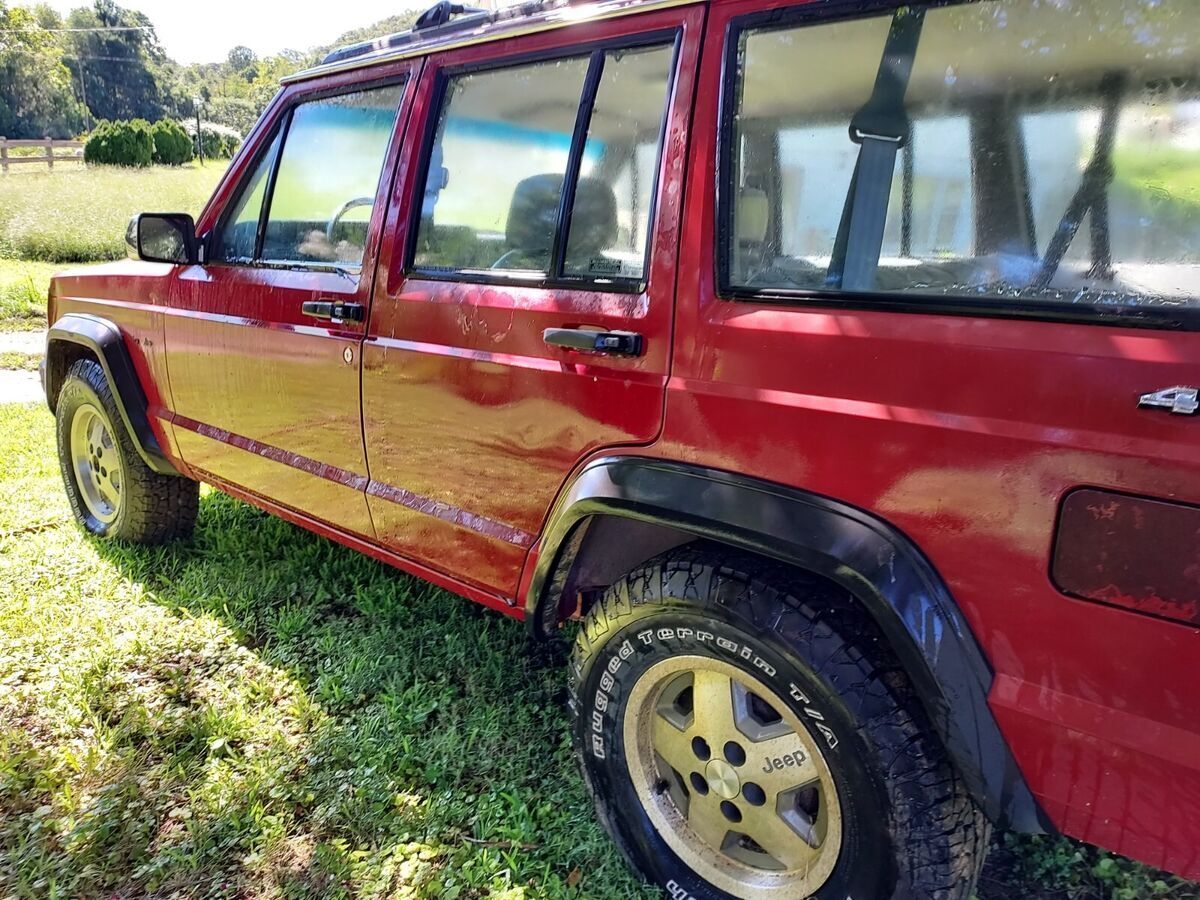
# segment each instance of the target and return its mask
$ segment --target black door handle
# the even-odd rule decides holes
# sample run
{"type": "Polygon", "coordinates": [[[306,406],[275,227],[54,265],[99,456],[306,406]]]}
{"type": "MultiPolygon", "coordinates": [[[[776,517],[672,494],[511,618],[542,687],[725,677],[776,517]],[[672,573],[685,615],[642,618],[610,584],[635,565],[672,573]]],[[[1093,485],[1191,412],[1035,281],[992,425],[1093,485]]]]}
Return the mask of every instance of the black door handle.
{"type": "Polygon", "coordinates": [[[365,310],[364,305],[357,303],[321,300],[323,301],[302,301],[302,314],[312,317],[337,321],[347,321],[362,322],[365,317],[365,310]]]}
{"type": "Polygon", "coordinates": [[[544,342],[550,345],[578,350],[623,356],[640,356],[643,348],[643,337],[638,333],[619,331],[604,331],[592,329],[548,328],[543,331],[544,342]]]}

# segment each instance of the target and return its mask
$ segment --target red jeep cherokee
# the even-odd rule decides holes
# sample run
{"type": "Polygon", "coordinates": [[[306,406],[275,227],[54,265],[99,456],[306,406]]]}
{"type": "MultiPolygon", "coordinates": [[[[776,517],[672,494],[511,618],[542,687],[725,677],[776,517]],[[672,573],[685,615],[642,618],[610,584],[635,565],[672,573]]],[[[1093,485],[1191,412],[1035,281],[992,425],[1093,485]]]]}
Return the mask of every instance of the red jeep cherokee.
{"type": "Polygon", "coordinates": [[[412,32],[343,50],[287,81],[199,218],[145,213],[130,224],[135,260],[54,279],[45,380],[70,502],[85,528],[101,537],[153,542],[190,532],[201,481],[550,633],[581,620],[570,676],[577,750],[603,824],[636,868],[676,897],[968,897],[994,822],[1022,832],[1066,832],[1193,878],[1200,877],[1200,437],[1200,12],[1190,0],[997,0],[921,3],[766,0],[562,0],[491,15],[435,6],[412,32]]]}

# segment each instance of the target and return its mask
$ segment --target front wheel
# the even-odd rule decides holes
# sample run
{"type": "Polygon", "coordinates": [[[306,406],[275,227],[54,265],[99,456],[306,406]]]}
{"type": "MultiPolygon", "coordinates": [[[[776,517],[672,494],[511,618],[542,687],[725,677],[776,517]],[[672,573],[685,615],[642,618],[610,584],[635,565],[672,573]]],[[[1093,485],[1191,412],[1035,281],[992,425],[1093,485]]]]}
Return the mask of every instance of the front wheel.
{"type": "Polygon", "coordinates": [[[92,359],[80,359],[70,367],[56,403],[56,431],[58,452],[65,489],[76,519],[93,535],[142,543],[158,543],[189,534],[198,514],[199,484],[182,477],[157,474],[140,457],[126,429],[102,367],[92,359]]]}
{"type": "Polygon", "coordinates": [[[987,846],[988,825],[956,777],[912,690],[871,621],[836,587],[777,565],[712,546],[698,545],[672,552],[623,577],[591,610],[580,632],[573,659],[572,698],[577,748],[603,824],[634,866],[674,898],[818,898],[866,900],[893,897],[969,898],[987,846]]]}

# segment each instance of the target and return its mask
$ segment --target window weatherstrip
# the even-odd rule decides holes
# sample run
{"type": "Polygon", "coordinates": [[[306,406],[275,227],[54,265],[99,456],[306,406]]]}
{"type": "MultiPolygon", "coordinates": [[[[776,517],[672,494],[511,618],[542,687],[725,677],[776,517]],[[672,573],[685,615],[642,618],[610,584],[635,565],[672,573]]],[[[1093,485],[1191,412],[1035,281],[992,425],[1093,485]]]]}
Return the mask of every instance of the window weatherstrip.
{"type": "Polygon", "coordinates": [[[550,279],[560,279],[564,277],[563,272],[569,236],[570,217],[572,210],[595,103],[603,73],[606,51],[600,48],[591,54],[572,136],[571,144],[556,216],[556,224],[548,272],[550,279]]]}

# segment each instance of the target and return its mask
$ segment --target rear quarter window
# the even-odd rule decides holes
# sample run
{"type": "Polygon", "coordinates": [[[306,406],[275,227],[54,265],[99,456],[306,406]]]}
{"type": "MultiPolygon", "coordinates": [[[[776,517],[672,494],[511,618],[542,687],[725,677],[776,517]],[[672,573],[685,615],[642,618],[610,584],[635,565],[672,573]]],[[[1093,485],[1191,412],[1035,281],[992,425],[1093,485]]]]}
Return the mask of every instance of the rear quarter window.
{"type": "Polygon", "coordinates": [[[1098,0],[1085,4],[991,0],[833,21],[816,19],[803,7],[792,24],[757,26],[751,17],[734,31],[727,65],[729,126],[723,152],[721,277],[725,290],[757,294],[897,295],[989,305],[998,302],[1061,310],[1196,310],[1200,299],[1200,20],[1189,0],[1098,0]]]}

